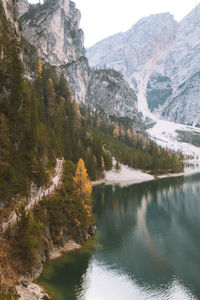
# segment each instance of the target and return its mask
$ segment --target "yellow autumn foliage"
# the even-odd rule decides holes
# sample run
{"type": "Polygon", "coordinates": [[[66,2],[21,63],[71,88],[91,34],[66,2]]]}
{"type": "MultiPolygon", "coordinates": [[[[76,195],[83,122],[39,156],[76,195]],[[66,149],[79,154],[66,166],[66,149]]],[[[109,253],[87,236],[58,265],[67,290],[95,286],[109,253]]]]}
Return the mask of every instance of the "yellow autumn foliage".
{"type": "Polygon", "coordinates": [[[75,175],[74,179],[73,177],[74,183],[73,181],[74,192],[75,196],[80,199],[83,203],[84,206],[90,215],[91,212],[91,201],[92,187],[91,182],[88,176],[86,166],[85,168],[85,164],[82,158],[81,157],[78,163],[75,175]]]}
{"type": "Polygon", "coordinates": [[[42,63],[39,57],[38,62],[37,74],[37,78],[40,78],[41,80],[42,76],[43,68],[42,67],[42,63]]]}
{"type": "Polygon", "coordinates": [[[115,125],[115,130],[114,128],[113,134],[114,138],[118,138],[120,134],[119,131],[119,127],[117,123],[115,125]]]}
{"type": "Polygon", "coordinates": [[[103,156],[101,158],[101,165],[104,170],[105,168],[105,162],[103,156]]]}

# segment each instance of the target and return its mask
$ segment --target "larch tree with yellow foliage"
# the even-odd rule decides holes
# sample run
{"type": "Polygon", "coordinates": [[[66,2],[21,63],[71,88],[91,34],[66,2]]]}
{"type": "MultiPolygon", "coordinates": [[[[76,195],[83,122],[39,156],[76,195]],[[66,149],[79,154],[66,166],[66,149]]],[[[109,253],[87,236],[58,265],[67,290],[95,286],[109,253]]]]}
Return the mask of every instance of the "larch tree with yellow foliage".
{"type": "Polygon", "coordinates": [[[101,158],[101,166],[104,171],[105,168],[105,162],[103,156],[101,158]]]}
{"type": "Polygon", "coordinates": [[[118,138],[120,136],[119,127],[119,126],[116,122],[115,127],[113,131],[113,134],[114,138],[118,138]]]}
{"type": "Polygon", "coordinates": [[[74,179],[73,185],[74,189],[74,193],[77,199],[78,197],[82,202],[89,215],[91,216],[92,206],[92,196],[91,198],[92,191],[92,187],[91,182],[88,176],[86,166],[85,168],[85,164],[82,158],[81,157],[78,163],[74,179]]]}
{"type": "Polygon", "coordinates": [[[39,57],[38,62],[37,74],[37,78],[40,78],[41,80],[42,76],[43,68],[42,67],[42,63],[39,57]]]}

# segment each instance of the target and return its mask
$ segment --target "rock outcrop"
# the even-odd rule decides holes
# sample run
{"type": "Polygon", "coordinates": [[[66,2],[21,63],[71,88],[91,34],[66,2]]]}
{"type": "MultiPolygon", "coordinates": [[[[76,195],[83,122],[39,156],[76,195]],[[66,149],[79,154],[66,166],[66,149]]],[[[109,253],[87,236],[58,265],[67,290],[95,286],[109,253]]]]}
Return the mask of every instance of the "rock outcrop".
{"type": "Polygon", "coordinates": [[[20,17],[24,14],[30,9],[31,9],[32,6],[31,5],[27,0],[22,0],[18,2],[17,3],[18,13],[18,17],[20,17]]]}
{"type": "Polygon", "coordinates": [[[14,30],[13,29],[13,28],[18,32],[18,14],[17,6],[13,3],[15,2],[11,0],[1,0],[0,6],[3,8],[3,11],[8,22],[10,29],[14,30]]]}
{"type": "Polygon", "coordinates": [[[150,77],[146,88],[146,95],[148,106],[152,113],[155,109],[157,109],[164,104],[167,99],[171,96],[173,91],[172,87],[172,83],[170,78],[159,73],[155,72],[153,72],[150,77]]]}
{"type": "Polygon", "coordinates": [[[133,89],[130,88],[126,80],[124,79],[122,74],[112,69],[97,69],[92,72],[88,88],[87,95],[87,102],[94,107],[99,106],[110,115],[115,115],[119,117],[130,117],[133,121],[133,130],[140,131],[144,131],[144,125],[142,121],[142,115],[138,114],[137,103],[137,97],[133,89]]]}
{"type": "MultiPolygon", "coordinates": [[[[69,0],[48,0],[42,5],[38,4],[30,7],[28,11],[21,16],[22,28],[22,36],[38,49],[39,56],[42,57],[52,65],[61,66],[59,65],[70,63],[85,55],[85,52],[83,44],[83,33],[81,29],[79,29],[80,17],[80,12],[76,8],[74,3],[69,0]]],[[[20,0],[19,5],[22,1],[20,0]]]]}

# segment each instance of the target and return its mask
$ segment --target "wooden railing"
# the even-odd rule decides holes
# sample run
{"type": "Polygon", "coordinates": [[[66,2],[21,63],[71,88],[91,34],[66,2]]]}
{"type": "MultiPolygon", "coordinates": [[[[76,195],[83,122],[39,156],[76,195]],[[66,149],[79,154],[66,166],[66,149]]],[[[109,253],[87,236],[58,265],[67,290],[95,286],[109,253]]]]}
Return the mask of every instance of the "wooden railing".
{"type": "MultiPolygon", "coordinates": [[[[29,210],[33,208],[37,203],[41,201],[44,196],[47,196],[53,193],[60,183],[60,181],[62,174],[62,170],[64,159],[63,157],[61,160],[57,159],[57,162],[55,170],[56,170],[56,174],[51,180],[52,183],[50,187],[46,188],[44,187],[40,187],[37,194],[31,197],[30,196],[29,202],[26,207],[26,210],[29,210]]],[[[18,216],[14,210],[10,215],[7,221],[0,224],[0,234],[4,233],[8,228],[13,226],[16,224],[18,216]]]]}

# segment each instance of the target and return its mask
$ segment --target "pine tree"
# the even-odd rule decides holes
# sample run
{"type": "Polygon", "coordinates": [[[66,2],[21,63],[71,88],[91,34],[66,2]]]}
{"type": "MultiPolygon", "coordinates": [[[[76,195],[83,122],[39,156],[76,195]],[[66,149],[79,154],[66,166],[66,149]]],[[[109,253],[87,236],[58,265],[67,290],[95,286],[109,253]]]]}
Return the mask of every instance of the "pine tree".
{"type": "Polygon", "coordinates": [[[47,113],[50,118],[52,118],[54,114],[55,103],[56,95],[54,86],[53,82],[51,78],[48,78],[46,85],[46,92],[47,108],[47,113]]]}
{"type": "Polygon", "coordinates": [[[65,78],[63,71],[60,76],[59,84],[58,86],[58,90],[59,96],[65,99],[67,99],[71,97],[67,82],[65,78]]]}
{"type": "Polygon", "coordinates": [[[9,152],[9,145],[10,141],[9,138],[9,130],[8,121],[5,116],[4,114],[0,113],[0,166],[1,164],[6,162],[6,157],[8,156],[9,152]]]}
{"type": "Polygon", "coordinates": [[[121,168],[119,162],[117,161],[115,165],[115,168],[118,172],[121,168]]]}
{"type": "Polygon", "coordinates": [[[75,130],[76,130],[80,129],[81,121],[81,115],[79,107],[79,104],[78,103],[74,101],[72,106],[73,110],[72,112],[73,114],[73,125],[75,130]]]}
{"type": "Polygon", "coordinates": [[[86,151],[85,160],[88,172],[89,175],[92,180],[95,180],[96,179],[97,167],[97,161],[95,155],[93,153],[91,148],[89,146],[86,151]]]}
{"type": "Polygon", "coordinates": [[[22,257],[22,258],[27,260],[31,263],[34,261],[36,252],[37,250],[40,246],[40,227],[38,223],[34,220],[33,214],[29,211],[27,212],[23,204],[18,208],[17,212],[18,218],[19,218],[17,232],[19,240],[19,253],[22,257]]]}
{"type": "Polygon", "coordinates": [[[15,31],[10,42],[10,51],[9,55],[10,55],[11,68],[11,72],[10,76],[11,80],[11,85],[10,106],[10,115],[11,119],[17,123],[18,121],[18,111],[21,106],[22,102],[22,92],[23,88],[22,83],[23,85],[23,66],[22,62],[20,58],[21,49],[20,46],[19,37],[15,31]]]}

